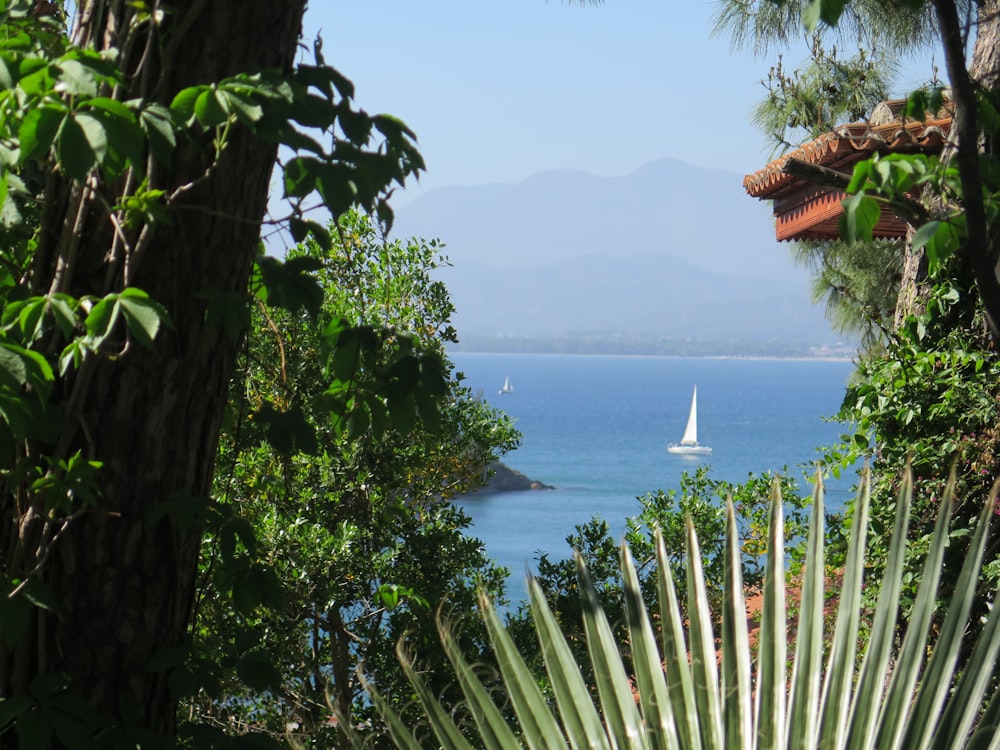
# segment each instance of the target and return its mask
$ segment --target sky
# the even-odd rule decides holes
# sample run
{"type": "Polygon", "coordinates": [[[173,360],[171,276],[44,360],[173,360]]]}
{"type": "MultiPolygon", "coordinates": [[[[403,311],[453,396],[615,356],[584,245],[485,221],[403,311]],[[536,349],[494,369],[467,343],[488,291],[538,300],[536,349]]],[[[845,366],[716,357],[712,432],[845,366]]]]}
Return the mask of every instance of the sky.
{"type": "MultiPolygon", "coordinates": [[[[765,92],[761,82],[775,58],[732,49],[728,37],[712,35],[715,1],[607,0],[602,6],[559,0],[312,0],[306,15],[304,35],[307,42],[322,34],[325,59],[356,84],[356,103],[370,113],[383,112],[398,116],[415,131],[428,168],[418,185],[395,198],[398,205],[430,189],[447,186],[518,182],[543,170],[572,168],[603,176],[622,176],[657,158],[672,157],[697,166],[749,173],[763,167],[769,158],[765,138],[749,123],[753,107],[765,92]]],[[[801,59],[792,53],[785,63],[801,59]]]]}

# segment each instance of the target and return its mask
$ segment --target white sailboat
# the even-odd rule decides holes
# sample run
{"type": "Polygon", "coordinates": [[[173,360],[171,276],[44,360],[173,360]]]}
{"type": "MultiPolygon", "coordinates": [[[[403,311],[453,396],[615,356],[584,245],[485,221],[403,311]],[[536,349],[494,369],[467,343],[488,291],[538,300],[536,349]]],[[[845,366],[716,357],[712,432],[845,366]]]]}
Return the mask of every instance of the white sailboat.
{"type": "Polygon", "coordinates": [[[692,455],[707,455],[712,453],[711,447],[699,444],[697,438],[697,387],[695,386],[693,392],[689,416],[681,441],[669,443],[667,449],[669,453],[692,455]]]}
{"type": "Polygon", "coordinates": [[[500,394],[508,394],[513,393],[514,390],[510,380],[510,376],[506,376],[503,385],[498,392],[500,394]]]}

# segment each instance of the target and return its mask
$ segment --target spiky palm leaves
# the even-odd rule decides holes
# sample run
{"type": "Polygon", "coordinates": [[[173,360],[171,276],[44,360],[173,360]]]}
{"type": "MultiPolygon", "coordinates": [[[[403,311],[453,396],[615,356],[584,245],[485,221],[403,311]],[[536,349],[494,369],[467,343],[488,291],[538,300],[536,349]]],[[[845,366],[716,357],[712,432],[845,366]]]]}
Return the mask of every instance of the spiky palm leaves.
{"type": "MultiPolygon", "coordinates": [[[[783,554],[769,555],[756,662],[750,648],[734,512],[730,505],[721,639],[716,641],[695,531],[688,525],[686,574],[689,596],[686,619],[681,611],[662,542],[658,546],[661,617],[653,617],[644,604],[631,556],[623,547],[622,560],[632,663],[625,663],[582,564],[580,568],[586,638],[596,684],[586,684],[538,584],[530,585],[531,607],[552,696],[544,695],[490,604],[483,608],[502,676],[502,688],[485,688],[443,625],[440,632],[462,689],[469,722],[458,722],[427,689],[403,648],[399,650],[437,745],[451,749],[561,748],[751,750],[759,748],[889,749],[1000,748],[1000,704],[992,678],[1000,650],[1000,615],[992,611],[961,675],[955,669],[977,584],[992,507],[984,508],[942,622],[933,623],[953,492],[944,499],[902,645],[895,647],[911,485],[903,481],[886,573],[875,612],[861,612],[869,492],[866,478],[856,504],[849,550],[838,591],[839,609],[831,634],[824,630],[825,582],[822,487],[817,488],[796,623],[790,632],[783,554]],[[858,668],[861,618],[872,616],[858,668]],[[512,726],[504,712],[517,716],[512,726]],[[788,650],[794,651],[789,675],[788,650]]],[[[430,733],[407,728],[373,688],[371,694],[397,747],[417,750],[430,733]]],[[[770,523],[770,550],[784,550],[781,495],[774,493],[770,523]]]]}

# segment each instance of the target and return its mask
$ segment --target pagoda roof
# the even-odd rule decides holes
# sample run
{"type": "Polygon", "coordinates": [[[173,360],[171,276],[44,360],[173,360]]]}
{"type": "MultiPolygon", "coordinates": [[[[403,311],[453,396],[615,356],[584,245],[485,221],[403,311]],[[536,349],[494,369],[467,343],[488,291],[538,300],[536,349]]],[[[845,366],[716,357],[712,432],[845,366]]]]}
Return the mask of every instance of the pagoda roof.
{"type": "MultiPolygon", "coordinates": [[[[811,183],[800,177],[788,173],[785,168],[792,159],[839,172],[849,178],[856,163],[877,154],[904,153],[939,154],[948,138],[952,120],[950,112],[942,111],[924,121],[908,120],[899,116],[906,100],[894,100],[878,105],[869,120],[845,125],[804,144],[774,160],[762,169],[745,177],[744,187],[750,196],[764,200],[773,200],[777,239],[829,239],[838,237],[838,222],[843,210],[839,202],[847,196],[841,190],[811,183]]],[[[907,223],[887,209],[883,209],[883,215],[872,233],[881,237],[902,237],[906,235],[907,223]]]]}

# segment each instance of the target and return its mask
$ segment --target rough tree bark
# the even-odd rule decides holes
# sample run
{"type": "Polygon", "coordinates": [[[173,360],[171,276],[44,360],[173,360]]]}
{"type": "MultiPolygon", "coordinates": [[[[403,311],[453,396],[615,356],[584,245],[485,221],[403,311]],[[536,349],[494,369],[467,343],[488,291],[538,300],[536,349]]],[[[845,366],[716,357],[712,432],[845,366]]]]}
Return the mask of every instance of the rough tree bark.
{"type": "MultiPolygon", "coordinates": [[[[168,672],[149,673],[151,656],[184,643],[189,622],[200,535],[199,529],[171,512],[157,518],[157,509],[165,503],[208,496],[219,431],[238,343],[205,319],[206,292],[234,293],[245,290],[258,240],[276,150],[244,132],[235,132],[214,171],[204,176],[213,154],[210,142],[179,147],[170,169],[161,169],[154,179],[169,191],[190,183],[169,223],[123,248],[98,200],[65,191],[50,207],[30,284],[39,294],[58,288],[76,295],[103,295],[129,285],[142,289],[168,309],[174,329],[163,331],[151,350],[132,344],[116,360],[92,358],[70,381],[60,385],[68,423],[58,450],[64,456],[81,449],[85,457],[100,461],[101,506],[54,526],[31,497],[4,497],[3,511],[15,542],[8,547],[8,573],[27,575],[52,545],[40,574],[59,602],[59,614],[36,612],[30,635],[19,647],[0,656],[0,697],[22,693],[38,674],[64,672],[98,714],[122,726],[167,737],[176,731],[176,702],[168,687],[168,672]]],[[[131,81],[129,94],[168,103],[180,88],[265,68],[289,70],[296,52],[305,0],[245,0],[237,4],[199,0],[174,0],[157,31],[136,21],[137,8],[124,0],[80,0],[73,29],[74,41],[101,49],[118,48],[131,81]]],[[[113,200],[121,185],[90,185],[113,200]]]]}
{"type": "Polygon", "coordinates": [[[983,130],[978,111],[977,88],[989,91],[990,82],[996,83],[1000,58],[991,48],[998,39],[998,0],[981,0],[977,4],[976,41],[970,66],[966,69],[966,47],[963,42],[969,30],[963,29],[954,0],[933,0],[941,35],[955,111],[952,135],[956,142],[953,158],[959,170],[966,223],[966,236],[960,251],[972,269],[980,298],[994,341],[1000,336],[1000,283],[994,270],[995,251],[991,245],[990,231],[982,194],[982,179],[979,162],[983,130]]]}
{"type": "MultiPolygon", "coordinates": [[[[1000,92],[1000,0],[979,0],[976,4],[976,20],[971,30],[964,28],[954,0],[932,0],[944,48],[955,112],[950,145],[942,158],[954,158],[962,173],[964,194],[978,197],[981,183],[977,153],[995,151],[995,145],[982,136],[975,97],[975,86],[994,93],[1000,92]],[[965,37],[968,33],[976,34],[970,65],[966,68],[965,37]]],[[[974,275],[977,289],[995,340],[1000,329],[1000,259],[997,251],[1000,246],[999,227],[989,227],[981,199],[965,201],[968,237],[961,250],[974,275]]],[[[911,252],[908,247],[905,257],[895,319],[897,327],[907,315],[920,313],[929,292],[924,286],[927,272],[927,261],[923,251],[911,252]]]]}

